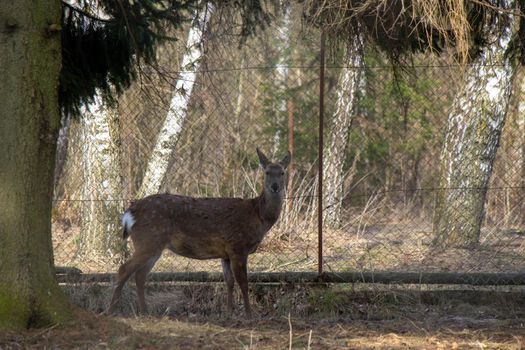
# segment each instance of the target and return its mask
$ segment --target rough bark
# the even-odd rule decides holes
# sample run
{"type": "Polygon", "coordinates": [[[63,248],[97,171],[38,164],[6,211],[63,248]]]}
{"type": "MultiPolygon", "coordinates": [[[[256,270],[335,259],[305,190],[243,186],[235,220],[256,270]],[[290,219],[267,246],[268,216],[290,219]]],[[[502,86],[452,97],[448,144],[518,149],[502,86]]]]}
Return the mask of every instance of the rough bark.
{"type": "Polygon", "coordinates": [[[82,210],[82,234],[78,253],[82,256],[92,257],[93,253],[103,258],[116,258],[115,263],[120,263],[122,259],[123,248],[119,218],[123,211],[122,188],[122,177],[119,141],[119,129],[117,109],[104,104],[100,95],[96,95],[93,102],[82,110],[83,170],[83,197],[85,201],[82,210]]]}
{"type": "Polygon", "coordinates": [[[0,1],[0,99],[2,107],[0,111],[0,193],[0,292],[0,329],[5,328],[17,329],[34,326],[40,326],[59,322],[69,317],[70,313],[66,299],[60,290],[54,276],[53,257],[51,237],[51,212],[56,145],[60,123],[58,101],[58,82],[61,58],[60,53],[60,1],[20,0],[18,1],[0,1]]]}
{"type": "Polygon", "coordinates": [[[147,195],[157,193],[160,189],[164,178],[168,168],[170,159],[174,151],[182,129],[182,126],[187,114],[187,109],[200,64],[203,57],[202,44],[203,34],[209,22],[212,13],[214,9],[212,5],[208,5],[207,9],[199,14],[189,32],[186,47],[186,52],[183,57],[182,62],[181,72],[175,86],[174,91],[166,117],[161,128],[151,155],[138,193],[138,197],[143,197],[147,195]]]}
{"type": "MultiPolygon", "coordinates": [[[[510,57],[504,54],[509,46],[512,33],[513,20],[504,31],[495,26],[489,29],[492,37],[487,47],[483,48],[481,54],[465,71],[464,86],[454,101],[449,115],[444,144],[441,154],[440,175],[440,182],[435,211],[434,224],[435,242],[436,246],[454,246],[471,245],[479,242],[481,224],[484,214],[484,208],[487,189],[507,112],[507,108],[511,94],[512,80],[515,69],[510,57]]],[[[512,2],[507,2],[509,9],[512,2]]]]}
{"type": "Polygon", "coordinates": [[[352,120],[352,113],[356,100],[356,93],[359,86],[362,74],[362,69],[355,67],[361,67],[363,64],[363,58],[361,52],[361,42],[360,38],[356,38],[353,43],[348,45],[345,62],[345,68],[342,67],[338,82],[336,108],[330,124],[328,140],[325,150],[324,165],[323,173],[324,177],[324,220],[326,224],[332,227],[339,226],[341,219],[342,200],[344,195],[344,164],[346,156],[346,151],[348,139],[348,134],[352,120]]]}

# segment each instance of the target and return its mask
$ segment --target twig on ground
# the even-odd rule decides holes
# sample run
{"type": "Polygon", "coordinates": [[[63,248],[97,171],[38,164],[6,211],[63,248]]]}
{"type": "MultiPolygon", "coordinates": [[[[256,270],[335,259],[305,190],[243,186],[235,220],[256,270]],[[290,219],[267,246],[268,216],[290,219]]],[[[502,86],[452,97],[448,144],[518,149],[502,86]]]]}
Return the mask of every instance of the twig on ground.
{"type": "Polygon", "coordinates": [[[292,348],[292,343],[293,333],[291,321],[291,316],[289,312],[288,316],[289,332],[289,350],[293,349],[292,348]]]}
{"type": "Polygon", "coordinates": [[[303,262],[309,259],[310,258],[307,257],[303,258],[292,261],[275,266],[269,266],[271,267],[263,271],[264,272],[271,272],[284,267],[295,264],[303,262]]]}
{"type": "Polygon", "coordinates": [[[32,339],[35,339],[40,337],[47,332],[50,331],[59,326],[59,323],[56,323],[51,326],[44,329],[33,336],[32,339]]]}

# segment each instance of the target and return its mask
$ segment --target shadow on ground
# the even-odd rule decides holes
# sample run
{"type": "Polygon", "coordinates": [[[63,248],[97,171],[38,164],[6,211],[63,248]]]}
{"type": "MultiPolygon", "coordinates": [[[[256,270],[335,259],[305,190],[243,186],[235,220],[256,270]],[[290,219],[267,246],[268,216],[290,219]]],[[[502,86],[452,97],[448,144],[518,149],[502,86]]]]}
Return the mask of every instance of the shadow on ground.
{"type": "MultiPolygon", "coordinates": [[[[356,286],[253,285],[250,293],[258,315],[247,321],[239,304],[233,316],[225,314],[224,289],[220,284],[183,284],[167,286],[153,286],[149,291],[150,316],[137,318],[133,313],[133,293],[130,289],[121,304],[120,315],[113,317],[95,317],[93,312],[78,311],[78,319],[71,323],[38,330],[30,330],[21,334],[0,334],[0,348],[117,348],[160,349],[168,348],[207,349],[267,349],[286,348],[309,349],[372,348],[376,349],[409,348],[431,349],[476,348],[520,349],[525,343],[525,294],[520,290],[489,289],[485,290],[411,290],[406,286],[401,289],[356,286]]],[[[66,291],[76,303],[94,312],[103,307],[110,288],[106,286],[77,286],[67,286],[66,291]]]]}

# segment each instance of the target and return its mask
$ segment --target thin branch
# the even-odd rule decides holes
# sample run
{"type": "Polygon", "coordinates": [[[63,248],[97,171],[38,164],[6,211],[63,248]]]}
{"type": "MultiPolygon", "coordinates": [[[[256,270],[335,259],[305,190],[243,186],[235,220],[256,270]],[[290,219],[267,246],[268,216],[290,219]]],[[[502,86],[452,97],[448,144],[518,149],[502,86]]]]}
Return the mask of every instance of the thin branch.
{"type": "Polygon", "coordinates": [[[114,23],[117,22],[113,19],[104,19],[94,15],[77,7],[72,5],[65,0],[62,0],[62,4],[66,7],[73,11],[78,13],[95,21],[97,21],[105,23],[114,23]]]}

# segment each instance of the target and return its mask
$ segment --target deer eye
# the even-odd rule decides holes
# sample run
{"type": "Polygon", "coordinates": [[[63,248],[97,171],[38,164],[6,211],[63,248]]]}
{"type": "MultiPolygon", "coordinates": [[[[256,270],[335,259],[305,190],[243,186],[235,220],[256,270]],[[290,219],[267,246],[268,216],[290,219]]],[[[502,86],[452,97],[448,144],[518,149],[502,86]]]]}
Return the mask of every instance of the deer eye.
{"type": "Polygon", "coordinates": [[[284,176],[285,173],[283,172],[281,172],[281,176],[284,176]]]}
{"type": "Polygon", "coordinates": [[[266,171],[265,174],[268,175],[269,175],[269,171],[266,171]]]}

